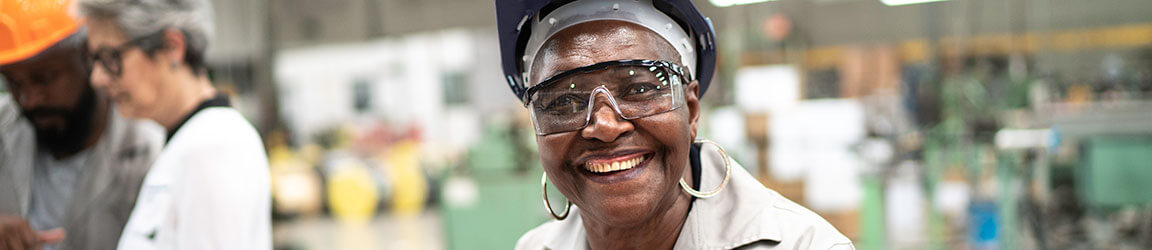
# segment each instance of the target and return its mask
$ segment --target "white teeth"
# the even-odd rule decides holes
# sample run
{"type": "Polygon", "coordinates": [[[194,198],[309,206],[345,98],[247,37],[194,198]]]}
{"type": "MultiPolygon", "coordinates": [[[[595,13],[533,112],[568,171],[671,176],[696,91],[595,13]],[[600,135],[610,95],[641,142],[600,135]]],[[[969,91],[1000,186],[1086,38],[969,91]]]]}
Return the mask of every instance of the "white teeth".
{"type": "Polygon", "coordinates": [[[592,163],[585,164],[585,168],[592,172],[600,173],[625,170],[630,169],[634,167],[645,160],[645,156],[641,155],[643,156],[633,158],[628,160],[614,162],[608,163],[592,164],[592,163]]]}

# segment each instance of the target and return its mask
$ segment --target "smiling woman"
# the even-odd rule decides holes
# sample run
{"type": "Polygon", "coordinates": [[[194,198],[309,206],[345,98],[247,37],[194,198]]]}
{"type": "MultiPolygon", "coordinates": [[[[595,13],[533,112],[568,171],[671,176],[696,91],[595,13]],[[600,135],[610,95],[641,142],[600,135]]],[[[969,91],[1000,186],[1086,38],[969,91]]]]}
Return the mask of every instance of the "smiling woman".
{"type": "Polygon", "coordinates": [[[545,189],[545,207],[557,220],[524,234],[516,249],[852,249],[852,243],[819,216],[761,185],[737,164],[731,161],[719,146],[696,137],[700,111],[699,98],[707,88],[716,61],[711,26],[687,0],[643,0],[513,1],[496,1],[504,66],[510,85],[532,115],[545,174],[541,184],[551,181],[569,202],[562,211],[548,203],[545,189]]]}

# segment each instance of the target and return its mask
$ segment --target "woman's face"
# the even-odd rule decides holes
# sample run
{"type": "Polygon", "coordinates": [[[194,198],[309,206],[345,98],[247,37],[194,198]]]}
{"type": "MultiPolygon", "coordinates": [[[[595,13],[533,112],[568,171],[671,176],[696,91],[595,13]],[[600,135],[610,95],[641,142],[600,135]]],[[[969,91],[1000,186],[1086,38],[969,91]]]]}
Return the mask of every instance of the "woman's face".
{"type": "MultiPolygon", "coordinates": [[[[158,102],[165,99],[163,88],[171,69],[164,53],[158,53],[152,57],[148,56],[140,47],[133,45],[126,45],[129,41],[114,21],[105,19],[93,19],[88,21],[89,35],[89,51],[95,55],[104,51],[119,51],[119,74],[109,69],[99,62],[94,63],[91,77],[91,81],[94,87],[105,90],[108,95],[117,105],[118,110],[123,116],[138,118],[150,118],[163,111],[158,102]]],[[[117,60],[113,57],[104,60],[117,60]]]]}
{"type": "MultiPolygon", "coordinates": [[[[581,208],[582,216],[587,220],[618,225],[632,225],[645,222],[671,207],[681,193],[677,182],[686,174],[690,145],[694,139],[699,107],[696,94],[697,84],[692,81],[686,89],[684,106],[669,112],[627,121],[613,110],[605,95],[599,94],[595,97],[589,124],[581,130],[537,136],[541,159],[549,179],[565,197],[581,208]],[[605,173],[594,173],[597,167],[615,163],[635,166],[629,169],[605,173]]],[[[617,21],[594,21],[573,26],[558,33],[548,40],[537,58],[530,81],[535,84],[547,77],[578,67],[606,61],[638,59],[659,60],[679,62],[679,56],[672,47],[655,33],[635,24],[617,21]]]]}

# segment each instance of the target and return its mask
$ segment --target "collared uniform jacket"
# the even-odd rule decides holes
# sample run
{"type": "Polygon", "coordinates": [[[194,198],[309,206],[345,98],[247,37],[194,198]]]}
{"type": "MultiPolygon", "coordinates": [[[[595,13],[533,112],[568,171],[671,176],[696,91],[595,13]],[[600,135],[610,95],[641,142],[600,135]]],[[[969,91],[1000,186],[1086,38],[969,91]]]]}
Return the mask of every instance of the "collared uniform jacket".
{"type": "MultiPolygon", "coordinates": [[[[695,199],[673,249],[854,249],[851,241],[820,216],[764,186],[733,160],[731,166],[731,180],[722,192],[713,197],[695,199]]],[[[551,221],[528,232],[517,242],[516,250],[562,249],[589,249],[579,210],[574,205],[567,219],[560,221],[551,221]]],[[[717,150],[705,147],[700,152],[701,170],[701,190],[707,191],[719,186],[725,174],[723,157],[717,150]]]]}
{"type": "MultiPolygon", "coordinates": [[[[60,249],[115,249],[121,232],[128,220],[144,177],[158,154],[163,142],[162,128],[154,124],[122,118],[110,108],[107,127],[98,142],[90,149],[89,158],[80,174],[79,182],[75,184],[69,207],[62,221],[66,232],[65,240],[59,244],[60,249]]],[[[16,103],[7,95],[0,95],[0,213],[28,217],[36,146],[34,131],[29,121],[23,118],[16,103]]]]}

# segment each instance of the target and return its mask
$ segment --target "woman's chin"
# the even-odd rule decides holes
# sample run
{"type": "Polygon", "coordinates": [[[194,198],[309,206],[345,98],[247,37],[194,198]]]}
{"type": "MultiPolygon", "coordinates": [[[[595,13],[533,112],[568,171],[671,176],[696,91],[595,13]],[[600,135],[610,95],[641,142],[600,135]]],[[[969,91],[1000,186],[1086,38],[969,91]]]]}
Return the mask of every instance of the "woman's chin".
{"type": "Polygon", "coordinates": [[[658,202],[654,199],[647,199],[647,197],[614,197],[616,198],[604,199],[598,202],[591,207],[581,207],[583,212],[599,219],[606,223],[610,223],[613,225],[635,225],[650,220],[658,202]]]}
{"type": "Polygon", "coordinates": [[[670,186],[663,173],[662,169],[658,167],[645,171],[641,171],[638,176],[625,181],[606,184],[590,180],[585,180],[586,185],[581,188],[582,198],[586,203],[580,208],[599,220],[616,225],[631,225],[649,220],[657,211],[661,204],[667,205],[675,198],[669,197],[666,190],[676,186],[670,186]]]}
{"type": "Polygon", "coordinates": [[[132,103],[126,101],[121,99],[114,99],[114,102],[117,113],[118,113],[123,117],[137,119],[143,118],[140,113],[140,109],[132,103]]]}
{"type": "Polygon", "coordinates": [[[139,118],[135,110],[130,108],[125,105],[122,105],[118,103],[115,104],[117,104],[116,109],[116,111],[121,117],[137,119],[139,118]]]}
{"type": "Polygon", "coordinates": [[[122,117],[134,119],[147,119],[148,117],[143,116],[139,110],[130,108],[118,108],[119,109],[118,111],[122,117]]]}

